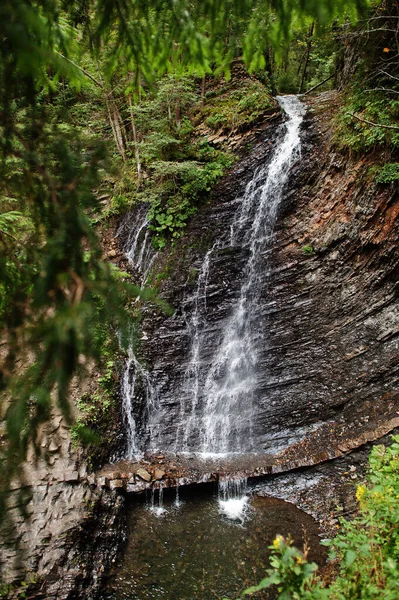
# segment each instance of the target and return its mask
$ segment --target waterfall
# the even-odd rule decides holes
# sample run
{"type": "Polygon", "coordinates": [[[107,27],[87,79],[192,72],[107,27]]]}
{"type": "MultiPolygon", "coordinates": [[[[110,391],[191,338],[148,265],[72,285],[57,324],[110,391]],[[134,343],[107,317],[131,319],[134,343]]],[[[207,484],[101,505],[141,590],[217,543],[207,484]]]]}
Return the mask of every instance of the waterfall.
{"type": "MultiPolygon", "coordinates": [[[[149,451],[155,450],[219,455],[259,451],[254,426],[259,408],[259,378],[266,375],[258,370],[259,354],[267,347],[268,333],[264,313],[265,298],[269,284],[269,251],[272,246],[276,221],[291,167],[300,155],[300,129],[305,107],[294,95],[277,98],[287,117],[278,130],[279,136],[270,161],[256,170],[242,197],[235,200],[236,210],[231,224],[207,253],[199,266],[196,287],[193,294],[183,300],[182,307],[186,325],[187,350],[178,385],[173,391],[173,397],[179,400],[171,424],[170,408],[166,400],[158,398],[157,385],[137,360],[131,348],[122,381],[122,392],[126,423],[128,430],[128,457],[138,456],[147,437],[149,451]],[[213,263],[225,251],[237,251],[243,257],[238,274],[238,286],[228,313],[222,314],[215,329],[215,321],[208,321],[207,299],[213,263]],[[133,396],[136,391],[138,376],[146,396],[144,422],[146,432],[139,435],[133,415],[133,396]],[[209,331],[213,335],[211,347],[209,343],[209,331]],[[171,431],[175,432],[174,443],[170,435],[171,431]]],[[[125,250],[132,265],[141,272],[141,281],[144,285],[156,256],[150,241],[146,212],[144,208],[133,227],[128,218],[123,225],[123,231],[128,232],[125,250]]]]}
{"type": "Polygon", "coordinates": [[[186,453],[189,449],[189,440],[191,432],[196,429],[196,412],[201,392],[201,364],[200,353],[202,341],[202,330],[204,323],[204,318],[203,316],[206,312],[206,297],[211,255],[215,248],[215,244],[206,254],[198,275],[196,290],[192,299],[193,309],[190,317],[187,322],[188,335],[191,341],[190,356],[184,375],[184,385],[191,395],[191,406],[187,415],[184,393],[181,395],[180,406],[180,425],[177,429],[176,444],[176,448],[186,453]]]}
{"type": "Polygon", "coordinates": [[[259,343],[267,333],[260,330],[259,324],[261,283],[260,278],[263,270],[267,270],[264,254],[272,239],[279,206],[283,196],[284,186],[288,179],[290,167],[300,154],[300,127],[304,111],[303,106],[296,97],[280,97],[278,101],[288,116],[285,126],[285,134],[278,146],[268,166],[258,169],[247,187],[239,209],[232,225],[230,240],[232,245],[245,245],[248,250],[248,259],[244,269],[239,298],[225,327],[222,341],[216,352],[205,381],[204,392],[205,403],[200,424],[200,448],[203,453],[214,453],[239,452],[257,450],[253,440],[252,429],[256,409],[254,398],[257,382],[257,355],[259,343]]]}
{"type": "MultiPolygon", "coordinates": [[[[133,327],[130,336],[131,342],[128,348],[128,357],[125,363],[121,379],[121,387],[122,409],[126,430],[127,437],[126,458],[140,457],[142,453],[142,445],[134,411],[133,405],[139,382],[143,389],[146,403],[145,417],[147,421],[149,412],[154,409],[157,396],[156,391],[152,384],[149,374],[137,358],[134,349],[135,332],[133,327]]],[[[157,254],[153,249],[148,227],[149,223],[147,215],[148,210],[146,205],[141,205],[137,213],[129,213],[123,221],[117,233],[120,237],[125,236],[124,247],[125,254],[131,266],[138,271],[140,285],[144,288],[157,254]]]]}
{"type": "Polygon", "coordinates": [[[158,502],[156,502],[155,497],[155,488],[153,487],[151,491],[151,500],[147,505],[148,509],[152,512],[158,517],[163,516],[166,512],[163,501],[163,491],[164,487],[162,481],[158,490],[158,502]]]}
{"type": "Polygon", "coordinates": [[[117,236],[123,238],[123,249],[129,262],[140,274],[140,284],[144,285],[156,257],[156,253],[152,245],[151,238],[148,227],[149,223],[147,215],[148,211],[148,207],[142,203],[137,212],[133,211],[127,214],[123,220],[117,232],[117,236]]]}
{"type": "Polygon", "coordinates": [[[219,512],[225,517],[230,520],[244,522],[249,506],[249,497],[247,494],[247,478],[227,478],[219,481],[218,494],[219,512]]]}

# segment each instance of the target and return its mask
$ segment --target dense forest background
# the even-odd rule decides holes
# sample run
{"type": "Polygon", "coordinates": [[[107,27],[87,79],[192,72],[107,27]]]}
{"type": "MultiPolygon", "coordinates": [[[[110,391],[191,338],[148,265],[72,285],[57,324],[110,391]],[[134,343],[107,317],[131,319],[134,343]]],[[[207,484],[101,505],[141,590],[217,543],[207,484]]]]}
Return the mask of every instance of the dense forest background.
{"type": "MultiPolygon", "coordinates": [[[[161,251],[182,235],[188,221],[206,199],[211,188],[238,158],[232,147],[216,141],[244,130],[275,110],[274,95],[339,89],[341,104],[335,119],[334,143],[342,152],[375,154],[374,176],[379,184],[396,186],[399,179],[398,149],[399,145],[399,6],[397,1],[370,2],[317,1],[213,0],[196,3],[153,0],[147,3],[112,0],[62,2],[58,0],[7,0],[0,5],[2,28],[0,43],[0,188],[0,325],[1,329],[0,382],[4,423],[1,447],[1,464],[5,486],[17,470],[30,442],[35,441],[38,425],[49,418],[53,401],[58,403],[67,419],[72,419],[68,395],[70,381],[95,360],[107,374],[113,367],[111,356],[125,348],[124,337],[135,314],[137,295],[166,309],[153,289],[139,290],[105,254],[101,241],[110,220],[141,202],[147,202],[154,246],[161,251]],[[243,68],[249,72],[238,86],[243,68]]],[[[85,426],[78,429],[83,441],[90,441],[90,430],[85,426]]],[[[109,373],[105,378],[106,392],[112,379],[109,373]]]]}

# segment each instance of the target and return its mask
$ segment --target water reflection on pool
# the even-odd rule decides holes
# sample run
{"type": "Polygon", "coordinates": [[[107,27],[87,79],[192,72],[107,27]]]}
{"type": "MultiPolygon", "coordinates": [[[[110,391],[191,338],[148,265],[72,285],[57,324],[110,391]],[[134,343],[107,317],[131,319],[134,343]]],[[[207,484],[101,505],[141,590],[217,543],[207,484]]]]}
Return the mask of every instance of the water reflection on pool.
{"type": "MultiPolygon", "coordinates": [[[[324,550],[320,547],[315,520],[292,505],[276,499],[255,497],[248,503],[244,523],[239,519],[232,521],[221,514],[217,494],[199,486],[194,490],[181,490],[180,503],[176,505],[174,495],[170,492],[163,497],[163,512],[159,511],[156,497],[151,508],[151,500],[146,504],[132,503],[129,509],[128,524],[128,541],[123,555],[111,576],[108,587],[104,589],[102,600],[117,600],[216,600],[224,597],[235,598],[245,587],[259,582],[263,577],[268,566],[269,546],[277,534],[285,536],[290,534],[298,547],[302,547],[305,538],[311,548],[310,559],[320,562],[324,550]]],[[[272,593],[263,592],[251,597],[258,599],[270,599],[274,597],[272,593]]]]}

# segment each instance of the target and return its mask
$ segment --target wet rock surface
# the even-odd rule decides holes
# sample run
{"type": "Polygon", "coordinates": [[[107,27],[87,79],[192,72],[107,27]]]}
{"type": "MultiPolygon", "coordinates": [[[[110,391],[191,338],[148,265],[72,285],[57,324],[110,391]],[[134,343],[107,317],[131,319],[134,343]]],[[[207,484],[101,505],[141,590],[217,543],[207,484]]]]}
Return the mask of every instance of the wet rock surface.
{"type": "Polygon", "coordinates": [[[14,479],[5,500],[6,511],[2,516],[0,531],[0,579],[10,598],[20,598],[22,593],[28,598],[58,599],[94,598],[104,577],[124,540],[125,532],[124,498],[114,490],[117,486],[104,489],[96,483],[96,478],[87,472],[87,468],[78,451],[72,445],[69,426],[65,423],[61,415],[55,414],[47,425],[40,431],[42,456],[38,458],[32,448],[28,453],[28,461],[21,466],[19,477],[14,479]]]}
{"type": "MultiPolygon", "coordinates": [[[[356,486],[364,482],[367,468],[369,452],[374,444],[369,443],[335,460],[320,464],[313,467],[300,469],[292,472],[253,480],[253,493],[268,497],[279,498],[292,503],[313,516],[319,522],[319,529],[321,537],[330,538],[334,536],[338,528],[339,518],[344,517],[349,520],[358,510],[355,494],[356,486]]],[[[380,438],[377,442],[388,446],[391,442],[391,434],[380,438]]],[[[392,434],[398,435],[399,430],[395,429],[392,434]]]]}
{"type": "MultiPolygon", "coordinates": [[[[329,91],[309,101],[309,114],[304,123],[302,158],[294,167],[284,197],[273,242],[265,251],[263,310],[258,322],[258,333],[265,340],[258,364],[257,411],[254,428],[258,451],[265,453],[264,462],[284,470],[325,461],[340,455],[385,433],[397,425],[399,402],[398,364],[399,306],[397,298],[398,226],[399,201],[392,187],[376,185],[370,170],[374,157],[354,159],[332,148],[330,121],[339,96],[329,91]]],[[[142,325],[146,335],[139,348],[156,391],[157,417],[153,417],[150,430],[145,428],[148,415],[136,414],[146,450],[151,437],[151,450],[179,450],[177,443],[183,405],[190,404],[190,394],[185,381],[189,358],[190,340],[189,315],[193,312],[198,274],[207,251],[218,241],[218,246],[213,253],[207,281],[206,314],[199,311],[199,318],[204,320],[201,365],[210,365],[235,299],[247,257],[245,251],[229,245],[230,226],[245,186],[257,166],[268,160],[281,134],[281,129],[269,127],[261,136],[258,146],[236,166],[214,191],[210,201],[193,220],[184,239],[179,241],[169,257],[163,256],[157,268],[161,272],[169,264],[168,278],[161,284],[161,294],[175,309],[174,316],[166,318],[149,310],[142,325]]],[[[192,431],[191,446],[195,446],[197,431],[192,431]]]]}

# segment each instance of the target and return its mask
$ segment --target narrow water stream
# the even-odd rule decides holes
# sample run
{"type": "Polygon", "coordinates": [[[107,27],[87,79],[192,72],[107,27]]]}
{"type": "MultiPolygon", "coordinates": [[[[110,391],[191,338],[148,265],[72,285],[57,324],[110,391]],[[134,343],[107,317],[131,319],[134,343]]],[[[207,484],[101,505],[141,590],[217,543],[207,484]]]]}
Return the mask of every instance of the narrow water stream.
{"type": "MultiPolygon", "coordinates": [[[[180,502],[177,507],[175,492],[163,495],[163,515],[160,516],[157,497],[153,506],[150,498],[144,503],[131,505],[129,513],[129,535],[126,550],[122,559],[113,571],[108,588],[104,592],[101,600],[221,600],[224,596],[234,599],[245,587],[259,582],[264,576],[269,563],[269,546],[277,534],[292,536],[297,546],[301,547],[306,539],[311,548],[310,558],[320,563],[323,553],[318,540],[316,524],[313,519],[292,505],[276,499],[255,497],[247,502],[244,519],[233,520],[226,517],[221,499],[216,490],[209,492],[209,488],[198,487],[194,490],[180,489],[180,502]]],[[[276,596],[271,591],[260,593],[253,598],[270,600],[276,596]]]]}

